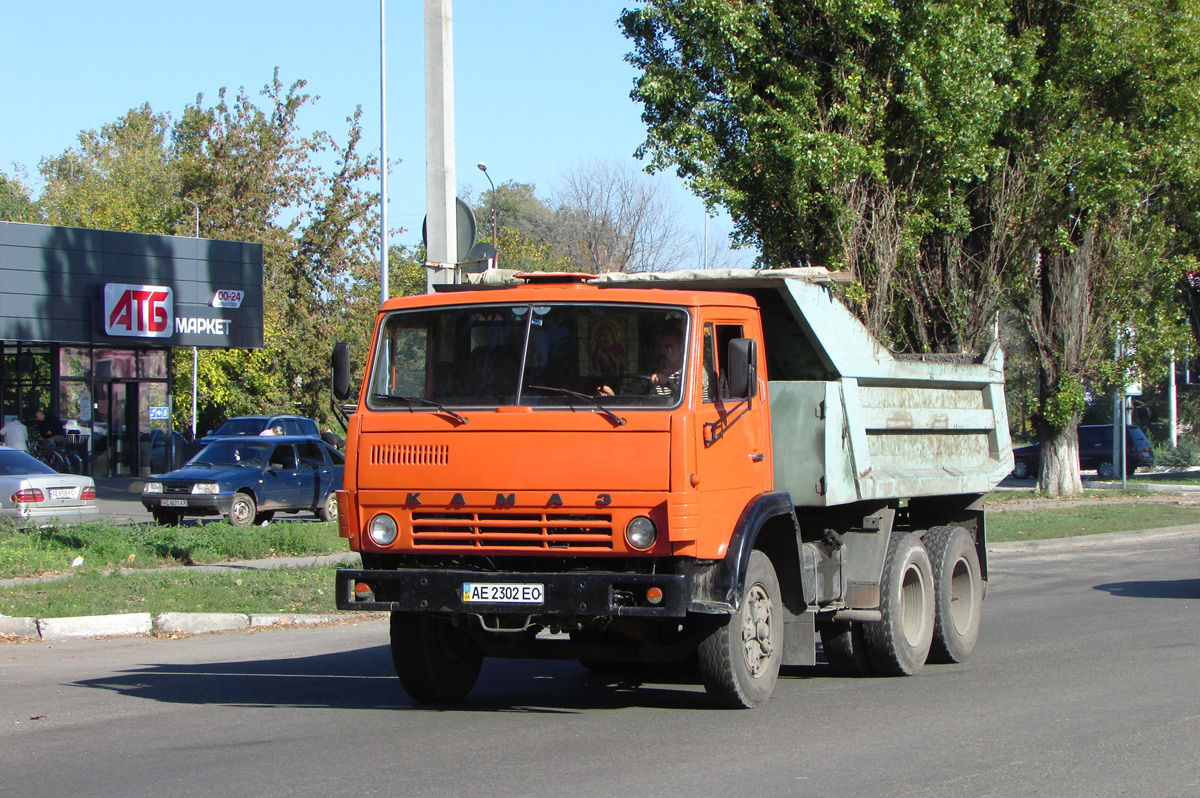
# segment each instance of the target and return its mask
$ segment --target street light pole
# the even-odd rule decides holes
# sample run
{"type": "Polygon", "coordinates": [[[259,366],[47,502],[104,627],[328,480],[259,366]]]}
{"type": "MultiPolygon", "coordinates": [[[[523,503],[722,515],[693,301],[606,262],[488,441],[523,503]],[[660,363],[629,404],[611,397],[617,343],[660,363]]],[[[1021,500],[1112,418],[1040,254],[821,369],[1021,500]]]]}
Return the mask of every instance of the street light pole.
{"type": "Polygon", "coordinates": [[[488,180],[491,187],[491,210],[492,244],[493,248],[497,248],[496,207],[496,189],[484,162],[479,162],[476,167],[484,173],[488,180]]]}
{"type": "MultiPolygon", "coordinates": [[[[197,427],[197,398],[198,368],[198,347],[192,346],[193,362],[191,409],[191,423],[192,441],[196,441],[197,427]]],[[[175,197],[193,206],[195,213],[194,238],[199,239],[199,229],[200,213],[198,204],[180,194],[174,194],[175,197]]]]}

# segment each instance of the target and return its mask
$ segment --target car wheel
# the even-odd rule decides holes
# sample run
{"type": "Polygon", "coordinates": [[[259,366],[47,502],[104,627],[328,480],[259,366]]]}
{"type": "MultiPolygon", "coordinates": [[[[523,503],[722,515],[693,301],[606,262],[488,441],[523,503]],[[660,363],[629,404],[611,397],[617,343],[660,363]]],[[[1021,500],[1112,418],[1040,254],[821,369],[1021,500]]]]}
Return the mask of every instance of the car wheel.
{"type": "Polygon", "coordinates": [[[1023,479],[1028,477],[1031,470],[1030,465],[1026,460],[1018,459],[1014,462],[1014,467],[1011,473],[1012,477],[1019,479],[1023,479]]]}
{"type": "Polygon", "coordinates": [[[255,500],[247,493],[237,493],[234,497],[228,515],[228,522],[234,526],[248,526],[252,524],[257,514],[255,500]]]}
{"type": "Polygon", "coordinates": [[[334,522],[338,521],[339,509],[336,493],[331,491],[328,495],[323,505],[315,510],[315,513],[321,521],[328,522],[334,522]]]}
{"type": "Polygon", "coordinates": [[[1111,461],[1104,461],[1099,464],[1097,468],[1097,473],[1098,477],[1105,480],[1109,480],[1113,477],[1114,473],[1113,465],[1111,461]]]}

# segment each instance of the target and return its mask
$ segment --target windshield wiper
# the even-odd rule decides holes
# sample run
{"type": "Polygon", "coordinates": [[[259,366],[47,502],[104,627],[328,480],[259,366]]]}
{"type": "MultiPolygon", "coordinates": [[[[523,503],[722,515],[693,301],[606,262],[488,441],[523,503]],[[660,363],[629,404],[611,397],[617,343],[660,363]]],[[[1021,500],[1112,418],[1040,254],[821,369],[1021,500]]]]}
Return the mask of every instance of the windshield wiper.
{"type": "Polygon", "coordinates": [[[468,419],[438,402],[420,397],[415,397],[386,394],[376,394],[374,398],[378,400],[393,400],[403,402],[409,406],[416,404],[433,407],[439,411],[454,418],[464,425],[468,423],[468,419]]]}
{"type": "Polygon", "coordinates": [[[609,420],[616,426],[624,426],[627,420],[618,416],[613,412],[601,404],[598,398],[572,390],[548,386],[532,385],[526,386],[531,389],[545,391],[580,398],[590,402],[609,420]]]}

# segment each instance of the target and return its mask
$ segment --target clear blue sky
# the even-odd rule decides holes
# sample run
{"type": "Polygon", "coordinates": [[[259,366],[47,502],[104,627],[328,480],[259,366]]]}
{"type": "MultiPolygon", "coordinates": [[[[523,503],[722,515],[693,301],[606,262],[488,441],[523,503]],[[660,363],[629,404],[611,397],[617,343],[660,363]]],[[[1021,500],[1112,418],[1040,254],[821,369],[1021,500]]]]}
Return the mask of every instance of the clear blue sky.
{"type": "MultiPolygon", "coordinates": [[[[305,129],[343,133],[346,118],[358,104],[364,109],[365,150],[378,148],[380,135],[379,58],[379,4],[374,0],[334,3],[311,0],[218,0],[192,4],[142,0],[37,2],[0,0],[0,15],[6,30],[0,53],[0,170],[11,174],[22,166],[36,189],[37,162],[75,145],[79,131],[98,128],[144,102],[175,117],[201,92],[211,104],[219,88],[260,90],[277,66],[284,84],[304,78],[308,92],[321,98],[301,117],[305,129]]],[[[588,158],[609,158],[641,167],[632,154],[645,137],[639,106],[628,97],[637,72],[623,60],[630,47],[615,23],[621,11],[636,0],[453,0],[457,184],[478,194],[489,186],[475,164],[485,161],[496,184],[509,180],[535,184],[543,197],[570,167],[588,158]]],[[[388,156],[399,161],[389,181],[389,223],[410,230],[396,239],[408,243],[418,238],[425,207],[423,107],[423,21],[421,0],[390,0],[387,5],[388,156]]],[[[704,227],[704,207],[670,174],[658,178],[678,206],[683,225],[701,235],[704,227]]],[[[709,223],[710,247],[717,245],[731,226],[727,218],[709,223]]]]}

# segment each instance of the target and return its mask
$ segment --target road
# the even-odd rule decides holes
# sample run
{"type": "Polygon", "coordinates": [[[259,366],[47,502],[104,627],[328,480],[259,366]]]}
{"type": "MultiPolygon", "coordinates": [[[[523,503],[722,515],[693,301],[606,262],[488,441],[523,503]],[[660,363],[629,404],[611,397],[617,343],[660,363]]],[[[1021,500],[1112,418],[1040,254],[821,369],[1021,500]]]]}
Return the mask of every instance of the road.
{"type": "Polygon", "coordinates": [[[0,645],[0,796],[80,796],[393,796],[856,796],[1196,796],[1200,788],[1200,562],[1195,535],[1065,552],[995,553],[981,639],[972,660],[957,666],[928,666],[914,678],[836,679],[819,668],[790,670],[765,708],[751,711],[710,710],[700,688],[685,679],[657,683],[611,682],[571,662],[489,661],[470,701],[448,709],[413,707],[392,676],[383,623],[173,639],[142,638],[0,645]]]}

